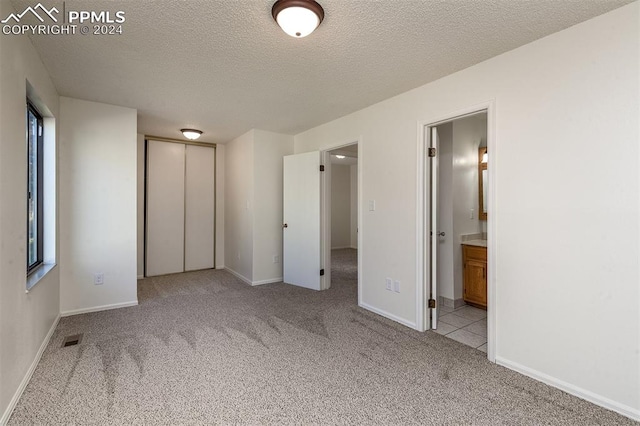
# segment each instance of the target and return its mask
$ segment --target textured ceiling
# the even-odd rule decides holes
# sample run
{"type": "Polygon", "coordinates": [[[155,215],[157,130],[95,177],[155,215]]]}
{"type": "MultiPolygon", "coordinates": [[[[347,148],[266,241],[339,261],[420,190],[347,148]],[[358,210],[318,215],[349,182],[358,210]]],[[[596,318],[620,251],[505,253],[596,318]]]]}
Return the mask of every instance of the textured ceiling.
{"type": "MultiPolygon", "coordinates": [[[[139,132],[166,137],[181,137],[178,128],[192,127],[204,130],[203,141],[226,142],[252,128],[295,134],[439,78],[626,4],[631,0],[447,0],[442,1],[402,0],[318,0],[325,9],[325,20],[316,32],[301,40],[289,37],[277,27],[269,12],[275,0],[204,0],[172,1],[66,0],[66,10],[126,11],[123,35],[32,36],[32,40],[61,95],[129,107],[138,109],[139,132]]],[[[33,4],[36,0],[11,0],[17,12],[33,4]]],[[[41,0],[45,6],[62,8],[62,0],[41,0]]]]}

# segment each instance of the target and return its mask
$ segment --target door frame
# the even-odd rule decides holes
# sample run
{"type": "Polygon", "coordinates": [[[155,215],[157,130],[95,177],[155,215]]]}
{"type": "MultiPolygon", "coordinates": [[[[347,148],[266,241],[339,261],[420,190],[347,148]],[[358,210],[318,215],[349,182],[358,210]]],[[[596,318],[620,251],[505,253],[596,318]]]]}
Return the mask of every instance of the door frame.
{"type": "Polygon", "coordinates": [[[321,164],[325,166],[325,171],[321,177],[321,264],[325,271],[325,275],[321,277],[321,290],[326,290],[330,288],[331,284],[331,170],[330,151],[356,144],[358,148],[357,169],[357,207],[358,229],[357,236],[358,252],[357,256],[358,282],[358,305],[361,306],[362,298],[361,278],[362,264],[362,237],[363,233],[362,220],[362,192],[361,188],[362,184],[362,136],[347,141],[328,146],[320,150],[321,156],[321,164]]]}
{"type": "Polygon", "coordinates": [[[427,248],[429,241],[426,235],[429,213],[427,209],[427,174],[429,170],[426,155],[431,136],[430,128],[464,117],[485,111],[487,111],[487,148],[491,155],[491,165],[488,169],[489,180],[487,210],[488,215],[487,230],[488,269],[487,274],[487,325],[488,329],[487,344],[487,357],[491,362],[495,362],[496,344],[497,340],[496,329],[496,302],[497,298],[496,271],[497,260],[496,239],[496,200],[498,153],[495,131],[495,100],[491,100],[443,115],[433,117],[429,119],[418,121],[417,142],[417,164],[416,207],[417,211],[416,236],[416,275],[417,279],[416,294],[416,308],[418,331],[424,331],[430,329],[430,325],[428,315],[430,310],[426,308],[427,295],[429,291],[428,269],[427,248]]]}

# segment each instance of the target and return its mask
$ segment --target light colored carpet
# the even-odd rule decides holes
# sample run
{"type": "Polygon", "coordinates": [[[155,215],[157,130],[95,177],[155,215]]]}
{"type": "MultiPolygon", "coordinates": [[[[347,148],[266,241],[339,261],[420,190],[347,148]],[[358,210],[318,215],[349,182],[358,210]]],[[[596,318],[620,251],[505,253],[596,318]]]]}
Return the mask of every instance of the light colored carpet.
{"type": "Polygon", "coordinates": [[[486,361],[484,353],[431,332],[419,333],[357,307],[355,250],[341,250],[334,253],[333,287],[328,291],[316,292],[282,284],[249,287],[222,269],[139,280],[140,306],[63,318],[12,417],[10,425],[41,424],[172,424],[474,424],[483,425],[556,424],[589,425],[634,424],[630,420],[486,361]],[[65,336],[84,332],[84,340],[79,346],[60,348],[65,336]]]}

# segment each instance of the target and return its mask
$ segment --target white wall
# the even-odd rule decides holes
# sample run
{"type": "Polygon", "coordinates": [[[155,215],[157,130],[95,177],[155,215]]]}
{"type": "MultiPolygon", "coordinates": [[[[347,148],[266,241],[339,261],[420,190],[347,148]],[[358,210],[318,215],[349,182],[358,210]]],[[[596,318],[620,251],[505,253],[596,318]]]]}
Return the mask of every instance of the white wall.
{"type": "Polygon", "coordinates": [[[225,145],[225,221],[224,225],[225,233],[225,268],[230,270],[242,276],[245,280],[253,281],[253,189],[254,176],[253,145],[254,131],[252,130],[225,145]]]}
{"type": "Polygon", "coordinates": [[[452,234],[454,290],[453,299],[459,299],[463,298],[464,283],[462,250],[460,242],[461,235],[482,233],[478,218],[478,149],[482,140],[486,141],[487,129],[487,114],[481,114],[453,121],[453,135],[452,204],[453,225],[452,234]],[[471,219],[471,210],[475,211],[471,219]]]}
{"type": "Polygon", "coordinates": [[[358,232],[358,193],[357,195],[358,187],[358,173],[357,164],[355,165],[350,165],[350,235],[350,247],[354,249],[358,249],[358,240],[357,236],[358,232]]]}
{"type": "Polygon", "coordinates": [[[347,165],[331,164],[331,245],[333,249],[340,248],[346,248],[351,247],[351,167],[347,165]]]}
{"type": "Polygon", "coordinates": [[[253,129],[225,145],[225,251],[225,267],[248,283],[254,285],[282,280],[282,218],[283,156],[291,154],[293,150],[293,136],[253,129]],[[277,263],[272,259],[277,255],[277,263]]]}
{"type": "MultiPolygon", "coordinates": [[[[0,40],[0,50],[2,57],[0,63],[0,117],[0,423],[6,421],[10,410],[17,401],[18,392],[31,368],[49,332],[56,323],[59,312],[59,296],[60,286],[59,267],[55,267],[26,294],[26,242],[27,170],[25,102],[27,95],[27,79],[37,95],[55,119],[59,121],[59,98],[51,79],[27,36],[13,36],[1,35],[0,40]]],[[[0,17],[14,12],[10,2],[0,1],[0,17]]],[[[57,222],[52,225],[57,229],[57,222]]]]}
{"type": "Polygon", "coordinates": [[[137,304],[137,142],[136,134],[137,122],[136,110],[127,108],[69,98],[60,97],[60,225],[61,229],[60,240],[61,286],[60,309],[64,315],[107,307],[117,307],[137,304]],[[104,273],[104,285],[93,285],[93,273],[104,273]]]}
{"type": "Polygon", "coordinates": [[[437,150],[438,174],[437,209],[438,231],[445,232],[445,237],[438,237],[437,277],[438,295],[447,299],[448,306],[453,306],[453,302],[456,298],[454,294],[454,254],[455,238],[453,230],[453,150],[453,123],[447,123],[437,127],[439,141],[437,150]]]}
{"type": "Polygon", "coordinates": [[[407,325],[417,327],[417,243],[416,239],[418,122],[436,122],[480,103],[495,102],[494,143],[490,166],[494,177],[495,200],[490,203],[490,231],[495,237],[493,254],[497,269],[489,271],[496,288],[496,358],[499,362],[630,415],[640,417],[639,304],[639,131],[638,2],[634,3],[370,107],[295,136],[296,152],[333,148],[345,140],[361,138],[362,208],[362,304],[407,325]],[[390,276],[401,281],[401,293],[385,292],[384,278],[390,276]],[[366,209],[368,200],[377,200],[376,212],[366,209]]]}
{"type": "Polygon", "coordinates": [[[144,205],[145,183],[145,144],[144,135],[140,134],[137,134],[136,150],[137,174],[137,205],[137,277],[141,279],[144,275],[144,205]]]}
{"type": "Polygon", "coordinates": [[[254,169],[254,203],[255,209],[253,227],[253,278],[254,284],[277,281],[281,281],[283,276],[282,262],[283,240],[282,232],[283,216],[283,157],[293,153],[293,136],[280,134],[256,129],[254,133],[254,155],[253,159],[254,169]],[[273,261],[273,256],[277,256],[277,262],[273,261]]]}

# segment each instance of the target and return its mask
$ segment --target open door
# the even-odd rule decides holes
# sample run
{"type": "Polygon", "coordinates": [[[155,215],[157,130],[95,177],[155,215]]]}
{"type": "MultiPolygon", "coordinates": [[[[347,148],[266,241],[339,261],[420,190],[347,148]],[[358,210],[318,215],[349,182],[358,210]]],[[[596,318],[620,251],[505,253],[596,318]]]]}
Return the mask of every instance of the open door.
{"type": "Polygon", "coordinates": [[[321,290],[321,256],[320,197],[321,191],[320,168],[320,152],[314,152],[284,156],[283,183],[283,275],[285,283],[316,290],[321,290]]]}
{"type": "Polygon", "coordinates": [[[438,310],[437,303],[437,257],[438,239],[441,233],[438,231],[437,210],[437,204],[438,162],[437,158],[438,136],[437,128],[435,126],[431,128],[431,136],[429,141],[428,158],[430,166],[430,173],[429,186],[430,190],[429,205],[429,224],[428,228],[430,237],[429,242],[429,256],[430,296],[428,306],[431,313],[431,329],[437,329],[438,310]]]}

